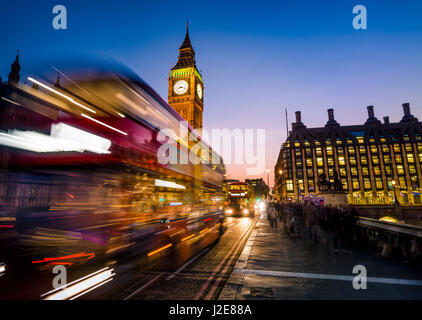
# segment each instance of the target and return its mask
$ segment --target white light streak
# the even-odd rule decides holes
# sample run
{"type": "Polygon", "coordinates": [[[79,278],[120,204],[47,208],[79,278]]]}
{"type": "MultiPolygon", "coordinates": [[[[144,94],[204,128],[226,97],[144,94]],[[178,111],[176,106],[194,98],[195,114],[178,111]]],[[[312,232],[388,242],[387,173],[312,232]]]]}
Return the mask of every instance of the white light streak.
{"type": "Polygon", "coordinates": [[[84,109],[93,113],[96,113],[96,111],[79,103],[72,98],[48,86],[41,82],[30,77],[26,78],[31,82],[35,83],[51,92],[52,92],[64,98],[74,104],[84,109]]]}
{"type": "Polygon", "coordinates": [[[127,133],[122,131],[107,124],[100,121],[85,114],[81,114],[82,116],[91,120],[108,128],[120,133],[124,135],[128,135],[127,133]]]}
{"type": "Polygon", "coordinates": [[[113,269],[104,268],[82,278],[72,282],[67,285],[57,289],[53,290],[42,295],[41,297],[45,297],[44,300],[58,300],[75,299],[104,284],[112,280],[114,275],[113,269]]]}

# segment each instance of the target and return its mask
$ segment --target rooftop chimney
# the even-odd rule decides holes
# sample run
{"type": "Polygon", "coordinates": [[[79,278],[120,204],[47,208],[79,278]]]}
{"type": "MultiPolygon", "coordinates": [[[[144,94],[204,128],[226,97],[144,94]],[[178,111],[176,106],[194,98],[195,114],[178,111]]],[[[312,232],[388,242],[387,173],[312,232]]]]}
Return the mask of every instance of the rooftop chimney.
{"type": "Polygon", "coordinates": [[[390,123],[389,118],[389,116],[385,116],[383,117],[384,123],[385,124],[389,124],[390,123]]]}
{"type": "Polygon", "coordinates": [[[402,122],[409,122],[418,121],[418,119],[413,116],[410,111],[410,104],[408,103],[404,103],[403,105],[402,103],[403,111],[404,115],[401,121],[402,122]]]}
{"type": "Polygon", "coordinates": [[[365,121],[365,125],[380,124],[381,122],[375,117],[374,112],[374,105],[373,107],[372,105],[367,107],[368,114],[368,118],[366,122],[365,121]]]}
{"type": "Polygon", "coordinates": [[[368,106],[367,108],[368,112],[368,117],[370,118],[374,118],[374,106],[370,105],[372,106],[368,106]]]}
{"type": "Polygon", "coordinates": [[[334,109],[331,108],[327,110],[328,114],[328,121],[325,127],[334,126],[340,126],[338,122],[334,119],[334,109]]]}
{"type": "Polygon", "coordinates": [[[297,111],[295,112],[296,118],[296,123],[301,123],[301,111],[297,111]]]}
{"type": "Polygon", "coordinates": [[[301,111],[296,111],[295,114],[296,118],[296,122],[294,123],[292,123],[292,129],[294,130],[300,128],[306,128],[306,126],[302,123],[301,118],[301,111]]]}

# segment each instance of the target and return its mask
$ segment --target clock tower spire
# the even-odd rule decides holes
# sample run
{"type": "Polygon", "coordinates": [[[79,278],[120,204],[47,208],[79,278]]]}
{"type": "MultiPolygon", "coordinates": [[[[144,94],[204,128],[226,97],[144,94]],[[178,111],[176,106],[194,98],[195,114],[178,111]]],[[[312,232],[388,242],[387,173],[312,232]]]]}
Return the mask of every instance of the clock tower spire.
{"type": "Polygon", "coordinates": [[[202,129],[203,125],[202,117],[203,111],[203,83],[202,76],[196,67],[195,52],[190,41],[189,30],[189,25],[187,22],[186,33],[183,43],[179,48],[179,53],[178,60],[175,66],[171,69],[169,77],[168,102],[194,129],[202,129]]]}

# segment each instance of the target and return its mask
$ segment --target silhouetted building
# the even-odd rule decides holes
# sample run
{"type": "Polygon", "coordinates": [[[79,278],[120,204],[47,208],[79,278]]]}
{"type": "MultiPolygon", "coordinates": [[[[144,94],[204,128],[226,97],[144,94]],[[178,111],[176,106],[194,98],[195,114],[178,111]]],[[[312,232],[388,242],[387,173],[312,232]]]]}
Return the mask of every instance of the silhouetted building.
{"type": "Polygon", "coordinates": [[[392,204],[396,195],[401,204],[421,204],[420,194],[422,186],[421,164],[422,160],[422,123],[411,114],[409,104],[405,103],[403,107],[404,114],[400,122],[392,123],[388,117],[384,117],[383,123],[374,116],[374,106],[368,106],[368,120],[362,125],[341,126],[334,118],[334,109],[328,109],[328,121],[324,127],[314,128],[308,128],[302,123],[300,110],[296,112],[296,122],[292,124],[292,128],[287,139],[281,148],[275,170],[275,185],[276,197],[282,200],[294,200],[302,196],[315,196],[319,195],[318,178],[323,173],[333,182],[334,171],[337,170],[349,202],[355,204],[392,204]]]}
{"type": "Polygon", "coordinates": [[[262,178],[258,178],[260,179],[247,179],[244,181],[253,187],[256,199],[260,199],[267,198],[269,191],[269,187],[267,186],[262,178]]]}

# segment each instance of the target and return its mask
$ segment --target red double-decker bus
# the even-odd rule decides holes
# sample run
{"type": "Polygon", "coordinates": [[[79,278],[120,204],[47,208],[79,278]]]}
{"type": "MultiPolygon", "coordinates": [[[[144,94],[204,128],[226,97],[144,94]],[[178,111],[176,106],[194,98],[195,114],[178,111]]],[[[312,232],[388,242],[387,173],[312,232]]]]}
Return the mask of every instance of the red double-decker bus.
{"type": "MultiPolygon", "coordinates": [[[[0,194],[0,263],[3,271],[2,282],[10,285],[6,298],[37,298],[50,296],[43,294],[51,291],[52,268],[62,264],[73,271],[69,282],[110,264],[135,258],[142,268],[173,269],[216,240],[221,236],[224,215],[222,187],[224,164],[160,163],[158,155],[165,142],[160,139],[160,130],[167,129],[176,134],[166,136],[167,146],[163,156],[173,160],[188,156],[193,142],[188,142],[178,135],[183,119],[144,81],[129,71],[122,68],[100,66],[81,69],[60,70],[60,82],[56,81],[55,73],[48,72],[29,76],[26,82],[32,84],[15,87],[5,84],[1,85],[0,150],[1,159],[0,194]]],[[[208,148],[189,125],[183,124],[189,133],[195,134],[204,149],[208,148]]]]}

